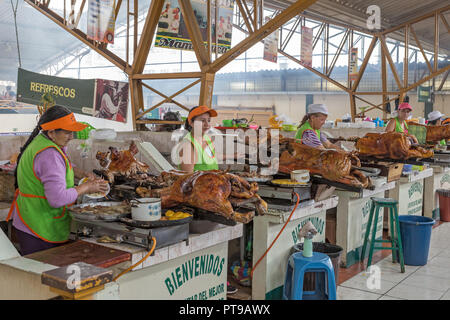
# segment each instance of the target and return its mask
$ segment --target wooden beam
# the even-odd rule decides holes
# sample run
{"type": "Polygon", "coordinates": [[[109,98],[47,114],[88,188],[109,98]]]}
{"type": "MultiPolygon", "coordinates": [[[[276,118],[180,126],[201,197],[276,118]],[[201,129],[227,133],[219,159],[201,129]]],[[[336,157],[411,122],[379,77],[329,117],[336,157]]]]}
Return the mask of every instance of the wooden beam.
{"type": "Polygon", "coordinates": [[[195,78],[199,78],[203,75],[202,74],[201,72],[183,72],[179,73],[165,73],[145,74],[135,74],[130,77],[133,79],[140,79],[145,80],[145,79],[149,80],[154,79],[174,79],[195,78]]]}
{"type": "MultiPolygon", "coordinates": [[[[385,104],[381,104],[377,105],[374,105],[371,107],[363,111],[366,112],[367,112],[372,110],[376,108],[380,110],[385,111],[384,106],[382,110],[380,107],[385,104]]],[[[397,96],[394,96],[396,97],[390,99],[384,102],[387,103],[388,103],[392,101],[397,99],[397,96]]],[[[358,115],[362,113],[361,111],[359,114],[358,112],[358,115]]],[[[358,98],[360,97],[355,97],[358,98]]]]}
{"type": "Polygon", "coordinates": [[[253,32],[252,24],[250,22],[248,18],[245,10],[241,1],[242,0],[236,0],[236,5],[237,3],[240,12],[243,18],[245,24],[247,28],[250,33],[253,32]]]}
{"type": "Polygon", "coordinates": [[[450,72],[450,70],[447,70],[437,90],[437,91],[441,91],[445,82],[447,79],[450,72]]]}
{"type": "Polygon", "coordinates": [[[143,82],[142,81],[142,85],[165,99],[157,105],[153,107],[148,111],[150,111],[154,109],[160,105],[166,102],[170,102],[173,103],[186,110],[189,111],[189,109],[180,103],[164,94],[157,90],[153,88],[147,84],[143,82]]]}
{"type": "Polygon", "coordinates": [[[387,90],[387,73],[386,56],[384,50],[381,50],[381,68],[382,74],[381,72],[382,88],[383,93],[382,96],[383,108],[384,114],[383,114],[385,117],[385,111],[384,104],[385,104],[387,99],[387,95],[383,92],[386,92],[387,90]]]}
{"type": "Polygon", "coordinates": [[[323,32],[324,28],[325,30],[325,25],[326,24],[322,23],[319,30],[318,29],[318,33],[317,33],[315,38],[313,40],[312,51],[314,51],[314,49],[323,32]]]}
{"type": "Polygon", "coordinates": [[[380,35],[380,43],[382,47],[382,50],[384,50],[386,57],[388,61],[395,80],[397,84],[400,91],[402,91],[402,89],[403,87],[401,82],[397,71],[394,63],[387,47],[384,35],[380,35]]]}
{"type": "Polygon", "coordinates": [[[190,0],[178,0],[185,24],[195,53],[200,67],[202,69],[211,62],[206,48],[205,47],[202,35],[193,9],[190,0]]]}
{"type": "MultiPolygon", "coordinates": [[[[116,20],[118,15],[122,2],[122,0],[118,0],[116,5],[115,12],[115,18],[116,20]]],[[[84,3],[85,0],[83,0],[84,3]]]]}
{"type": "Polygon", "coordinates": [[[356,115],[356,107],[355,94],[354,96],[353,92],[349,92],[350,104],[351,113],[352,121],[355,121],[356,115]]]}
{"type": "Polygon", "coordinates": [[[318,0],[298,0],[271,20],[266,23],[260,28],[225,53],[208,66],[208,70],[204,71],[215,73],[251,47],[259,41],[263,39],[278,29],[278,28],[317,1],[318,0]]]}
{"type": "Polygon", "coordinates": [[[143,108],[142,84],[141,80],[134,80],[130,78],[129,81],[130,91],[131,105],[133,125],[133,131],[136,131],[137,128],[136,123],[137,115],[139,111],[139,108],[143,108]]]}
{"type": "Polygon", "coordinates": [[[440,15],[441,19],[444,24],[446,28],[448,33],[450,33],[450,26],[445,17],[441,12],[440,15]]]}
{"type": "Polygon", "coordinates": [[[348,38],[350,30],[347,30],[343,38],[342,39],[337,51],[334,56],[329,69],[326,75],[329,76],[330,76],[340,54],[343,49],[343,47],[348,38]]]}
{"type": "Polygon", "coordinates": [[[363,74],[373,51],[375,47],[378,38],[377,36],[373,36],[371,43],[361,66],[359,71],[357,79],[355,80],[353,84],[352,91],[355,92],[361,80],[363,74]]]}
{"type": "Polygon", "coordinates": [[[139,42],[138,46],[135,52],[133,63],[132,74],[141,74],[144,69],[151,45],[153,42],[154,36],[164,3],[164,0],[152,0],[150,4],[149,8],[139,42]]]}
{"type": "MultiPolygon", "coordinates": [[[[405,47],[404,52],[403,73],[403,87],[407,87],[408,85],[408,80],[409,74],[408,76],[409,58],[409,25],[407,25],[406,24],[404,34],[405,32],[404,39],[404,43],[405,47]]],[[[383,91],[385,91],[384,88],[383,91]]]]}
{"type": "Polygon", "coordinates": [[[432,67],[429,61],[421,44],[416,34],[412,25],[410,27],[410,31],[414,38],[416,43],[420,50],[426,62],[428,68],[431,74],[433,72],[432,67]]]}
{"type": "Polygon", "coordinates": [[[450,65],[448,65],[444,67],[423,78],[415,83],[409,86],[403,90],[406,93],[411,90],[415,88],[425,82],[449,70],[450,70],[450,65]]]}
{"type": "Polygon", "coordinates": [[[41,5],[31,0],[25,0],[30,6],[34,8],[54,22],[66,31],[72,35],[106,59],[123,71],[128,74],[132,73],[131,72],[131,66],[119,57],[110,51],[105,48],[100,48],[96,42],[87,38],[87,35],[78,29],[72,29],[67,27],[64,23],[64,19],[54,12],[46,7],[41,5]]]}
{"type": "MultiPolygon", "coordinates": [[[[166,102],[170,99],[172,99],[176,96],[189,89],[200,82],[201,80],[200,78],[192,83],[178,91],[164,100],[162,101],[158,104],[156,105],[158,106],[166,102]]],[[[141,113],[136,115],[136,119],[138,119],[155,108],[157,107],[153,106],[152,109],[150,109],[146,110],[141,113]]],[[[141,80],[136,80],[139,81],[141,80]]],[[[134,79],[133,81],[135,81],[134,79]]],[[[141,91],[142,93],[142,90],[141,91]]]]}
{"type": "Polygon", "coordinates": [[[201,84],[199,100],[199,105],[205,105],[210,108],[211,108],[212,103],[213,91],[215,75],[214,73],[205,73],[202,78],[201,80],[201,84]]]}
{"type": "Polygon", "coordinates": [[[435,28],[434,47],[434,71],[437,71],[438,67],[438,63],[439,45],[439,17],[437,12],[435,15],[435,28]]]}

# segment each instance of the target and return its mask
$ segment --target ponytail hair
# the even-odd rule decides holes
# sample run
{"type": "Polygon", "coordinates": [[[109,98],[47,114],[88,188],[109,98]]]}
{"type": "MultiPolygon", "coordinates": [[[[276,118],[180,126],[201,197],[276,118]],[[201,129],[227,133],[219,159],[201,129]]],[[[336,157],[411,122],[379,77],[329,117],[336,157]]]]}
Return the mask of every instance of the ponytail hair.
{"type": "Polygon", "coordinates": [[[310,115],[308,114],[306,114],[301,121],[299,127],[300,127],[310,119],[310,115]]]}
{"type": "MultiPolygon", "coordinates": [[[[37,126],[35,127],[30,136],[23,146],[20,148],[20,152],[17,159],[17,165],[14,172],[15,180],[15,189],[19,188],[18,187],[17,176],[17,172],[19,164],[21,157],[28,146],[41,131],[41,125],[68,115],[72,112],[68,108],[59,105],[55,105],[43,113],[39,119],[37,126]]],[[[48,131],[43,131],[44,134],[47,134],[48,131]]],[[[55,131],[60,130],[59,128],[55,131]]]]}

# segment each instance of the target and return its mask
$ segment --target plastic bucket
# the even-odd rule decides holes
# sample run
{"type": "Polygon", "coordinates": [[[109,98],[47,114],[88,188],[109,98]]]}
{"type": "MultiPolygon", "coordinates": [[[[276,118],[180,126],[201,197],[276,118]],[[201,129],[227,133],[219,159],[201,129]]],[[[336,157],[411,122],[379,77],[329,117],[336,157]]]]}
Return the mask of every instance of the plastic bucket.
{"type": "Polygon", "coordinates": [[[427,264],[430,243],[432,228],[436,220],[428,217],[408,215],[399,215],[399,221],[400,231],[403,250],[404,261],[406,265],[418,266],[422,266],[427,264]]]}
{"type": "MultiPolygon", "coordinates": [[[[333,266],[336,286],[338,285],[338,281],[340,261],[340,257],[342,252],[343,252],[343,248],[337,245],[327,243],[317,242],[313,242],[313,252],[318,252],[326,254],[329,256],[333,266]]],[[[304,279],[304,286],[303,291],[315,291],[315,275],[311,272],[306,272],[304,279]]],[[[291,250],[291,254],[298,252],[303,251],[303,243],[300,243],[293,246],[291,250]]]]}
{"type": "Polygon", "coordinates": [[[437,191],[439,198],[439,209],[440,219],[441,221],[450,222],[450,190],[443,189],[439,189],[435,191],[437,191]]]}

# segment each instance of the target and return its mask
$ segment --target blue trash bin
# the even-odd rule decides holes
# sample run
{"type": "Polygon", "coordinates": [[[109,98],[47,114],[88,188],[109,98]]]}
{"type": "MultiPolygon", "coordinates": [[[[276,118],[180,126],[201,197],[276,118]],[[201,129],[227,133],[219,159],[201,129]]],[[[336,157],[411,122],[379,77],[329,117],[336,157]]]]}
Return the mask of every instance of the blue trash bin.
{"type": "Polygon", "coordinates": [[[427,264],[430,243],[432,228],[435,222],[435,220],[431,218],[421,216],[405,215],[399,215],[399,223],[404,256],[404,263],[407,265],[418,266],[422,266],[427,264]]]}

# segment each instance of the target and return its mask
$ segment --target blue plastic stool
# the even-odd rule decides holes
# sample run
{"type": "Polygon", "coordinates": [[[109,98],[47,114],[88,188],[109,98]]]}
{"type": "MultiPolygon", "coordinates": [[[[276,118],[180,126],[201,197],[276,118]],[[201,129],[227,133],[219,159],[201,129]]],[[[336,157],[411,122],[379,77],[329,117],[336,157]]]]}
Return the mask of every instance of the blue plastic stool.
{"type": "Polygon", "coordinates": [[[287,267],[283,292],[283,300],[336,300],[336,287],[333,266],[328,255],[318,252],[313,252],[313,256],[309,258],[303,256],[301,252],[296,252],[290,256],[287,267]],[[315,291],[303,291],[304,277],[306,272],[315,272],[315,291]]]}

